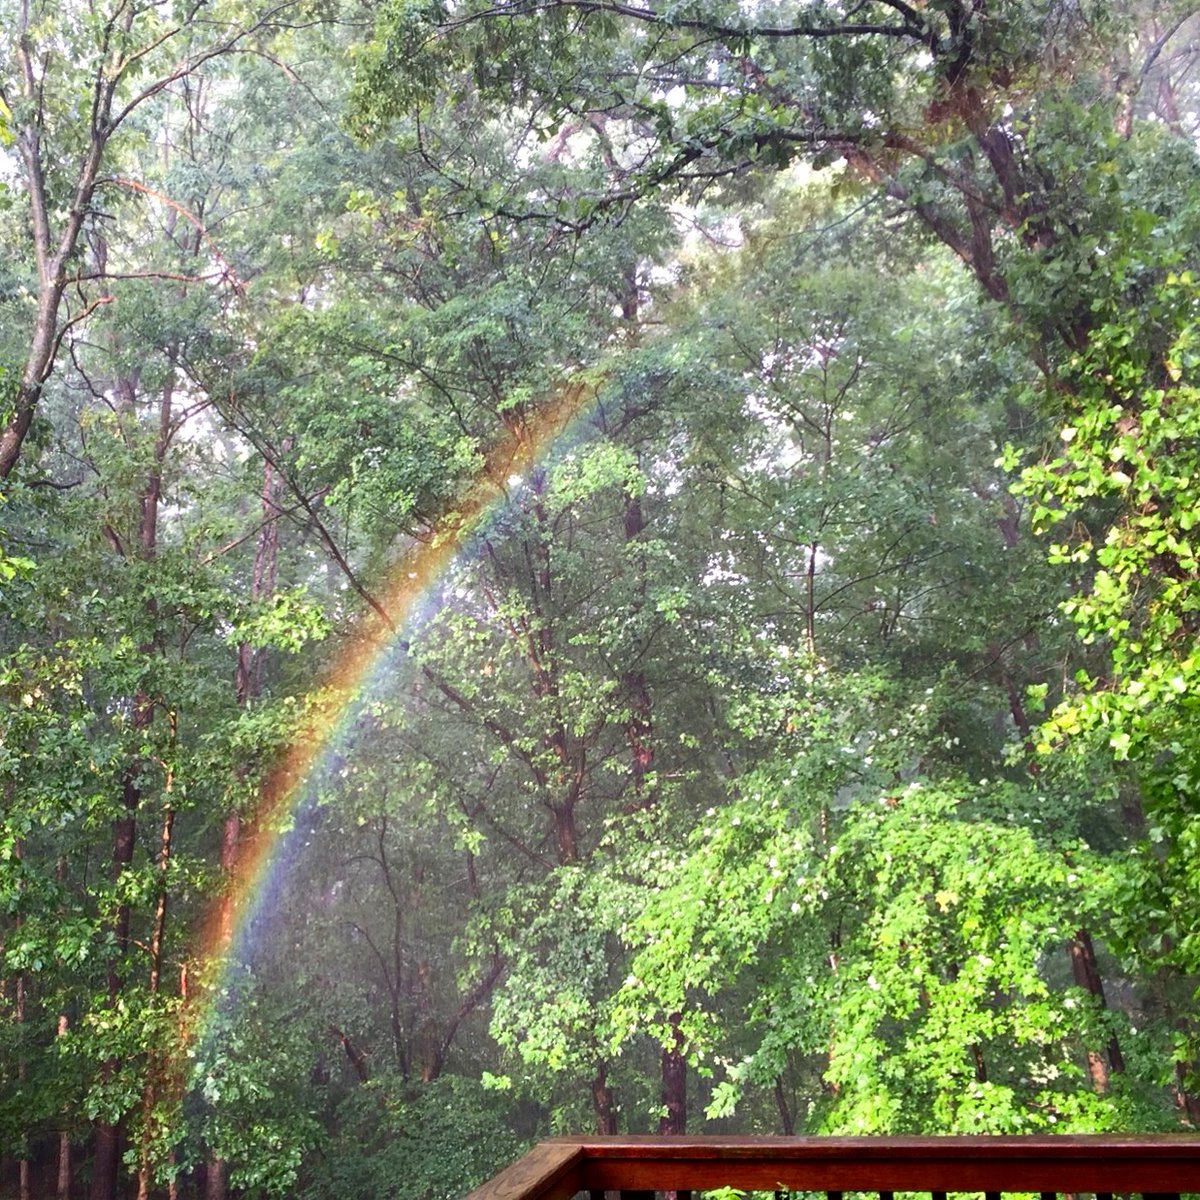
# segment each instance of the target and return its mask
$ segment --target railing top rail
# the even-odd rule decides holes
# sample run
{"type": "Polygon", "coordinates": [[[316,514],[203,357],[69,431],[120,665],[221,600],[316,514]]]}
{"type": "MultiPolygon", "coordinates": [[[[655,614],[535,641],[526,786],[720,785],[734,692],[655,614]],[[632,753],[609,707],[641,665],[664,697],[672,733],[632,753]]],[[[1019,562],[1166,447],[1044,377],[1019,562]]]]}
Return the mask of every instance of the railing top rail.
{"type": "Polygon", "coordinates": [[[1043,1136],[747,1137],[629,1136],[551,1139],[538,1145],[530,1153],[470,1195],[469,1200],[563,1200],[582,1190],[696,1190],[726,1186],[767,1190],[783,1187],[810,1190],[926,1191],[1157,1192],[1200,1191],[1200,1137],[1191,1135],[1140,1135],[1104,1134],[1043,1136]]]}
{"type": "Polygon", "coordinates": [[[1047,1154],[1067,1160],[1097,1154],[1116,1157],[1126,1153],[1150,1150],[1190,1158],[1200,1152],[1200,1135],[1185,1133],[1130,1134],[1124,1133],[1045,1135],[891,1135],[887,1136],[835,1135],[782,1136],[778,1135],[657,1135],[566,1136],[546,1139],[538,1145],[578,1147],[588,1157],[648,1156],[653,1157],[723,1157],[765,1153],[803,1158],[839,1157],[867,1152],[907,1156],[932,1154],[942,1157],[971,1157],[981,1152],[1009,1155],[1047,1154]]]}

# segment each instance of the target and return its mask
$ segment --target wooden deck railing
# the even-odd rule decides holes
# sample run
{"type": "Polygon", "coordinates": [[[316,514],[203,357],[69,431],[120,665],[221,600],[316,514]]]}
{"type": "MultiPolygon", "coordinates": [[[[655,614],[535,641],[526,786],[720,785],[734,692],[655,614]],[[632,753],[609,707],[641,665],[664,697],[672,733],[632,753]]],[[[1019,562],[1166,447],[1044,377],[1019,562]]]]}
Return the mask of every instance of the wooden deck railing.
{"type": "Polygon", "coordinates": [[[1137,1193],[1149,1200],[1160,1200],[1200,1190],[1200,1137],[1168,1135],[1086,1135],[1049,1137],[969,1136],[947,1137],[803,1137],[799,1138],[669,1137],[560,1138],[541,1143],[501,1173],[471,1193],[467,1200],[567,1200],[581,1192],[599,1200],[607,1193],[625,1200],[652,1200],[655,1195],[731,1187],[748,1191],[804,1190],[827,1193],[829,1200],[842,1200],[845,1192],[872,1192],[881,1200],[893,1200],[894,1192],[923,1192],[935,1200],[946,1200],[946,1193],[965,1192],[995,1200],[1004,1192],[1042,1193],[1042,1199],[1089,1194],[1100,1200],[1137,1193]]]}

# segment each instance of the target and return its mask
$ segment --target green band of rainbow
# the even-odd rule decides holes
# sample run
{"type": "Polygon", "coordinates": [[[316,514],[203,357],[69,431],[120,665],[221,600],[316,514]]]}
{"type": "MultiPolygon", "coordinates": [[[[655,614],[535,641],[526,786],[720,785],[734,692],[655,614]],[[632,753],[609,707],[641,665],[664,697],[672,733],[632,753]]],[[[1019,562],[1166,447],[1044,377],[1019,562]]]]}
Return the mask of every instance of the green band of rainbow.
{"type": "Polygon", "coordinates": [[[270,772],[247,823],[256,833],[242,844],[223,896],[207,915],[201,935],[201,960],[212,973],[190,1022],[189,1054],[196,1056],[216,1027],[215,1017],[236,990],[229,987],[229,972],[240,957],[249,927],[263,914],[283,860],[280,853],[296,811],[313,792],[321,770],[338,748],[345,746],[365,703],[375,691],[377,679],[405,647],[405,636],[411,629],[422,603],[455,562],[461,560],[511,504],[511,480],[547,463],[577,440],[577,434],[591,410],[596,392],[594,385],[576,382],[564,386],[534,413],[509,413],[504,436],[488,454],[469,491],[456,510],[445,517],[432,538],[416,543],[390,572],[360,628],[328,672],[323,685],[330,698],[315,722],[290,746],[270,772]]]}

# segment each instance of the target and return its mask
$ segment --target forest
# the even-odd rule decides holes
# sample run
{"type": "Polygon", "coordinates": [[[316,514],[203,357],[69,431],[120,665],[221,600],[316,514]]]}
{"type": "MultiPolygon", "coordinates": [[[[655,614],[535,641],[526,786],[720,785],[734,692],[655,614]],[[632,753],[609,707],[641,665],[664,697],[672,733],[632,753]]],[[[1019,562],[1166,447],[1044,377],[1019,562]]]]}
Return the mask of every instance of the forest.
{"type": "Polygon", "coordinates": [[[1200,2],[1168,0],[0,0],[0,1196],[13,1200],[453,1199],[553,1133],[1002,1133],[1197,1130],[1200,1110],[1200,2]]]}

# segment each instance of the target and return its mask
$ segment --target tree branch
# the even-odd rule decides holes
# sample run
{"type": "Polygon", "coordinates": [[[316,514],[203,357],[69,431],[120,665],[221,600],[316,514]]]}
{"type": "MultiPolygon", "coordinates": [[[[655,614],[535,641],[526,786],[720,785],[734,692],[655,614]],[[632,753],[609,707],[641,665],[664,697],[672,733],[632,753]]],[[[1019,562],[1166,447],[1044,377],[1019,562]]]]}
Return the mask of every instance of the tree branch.
{"type": "Polygon", "coordinates": [[[887,5],[903,15],[907,12],[914,20],[907,18],[899,25],[879,23],[847,23],[831,25],[800,24],[788,26],[746,26],[741,28],[695,18],[670,16],[650,7],[639,7],[616,0],[526,0],[522,3],[494,7],[445,23],[442,28],[453,29],[493,17],[511,17],[534,16],[557,9],[572,9],[586,16],[596,13],[612,14],[659,27],[700,31],[721,39],[754,39],[828,38],[846,36],[881,36],[925,41],[925,31],[916,13],[903,4],[892,2],[887,5]]]}
{"type": "Polygon", "coordinates": [[[54,340],[52,352],[40,378],[40,382],[44,382],[49,376],[65,336],[72,327],[83,321],[97,309],[114,302],[116,298],[110,295],[104,295],[91,302],[82,310],[63,323],[60,327],[54,340]]]}
{"type": "MultiPolygon", "coordinates": [[[[205,226],[198,217],[183,205],[166,195],[147,185],[131,179],[116,176],[98,180],[98,184],[108,183],[141,193],[165,204],[191,224],[206,244],[223,269],[223,276],[229,279],[235,291],[240,295],[245,295],[245,285],[227,259],[222,255],[205,226]]],[[[190,281],[186,276],[167,276],[168,278],[190,281]]]]}

